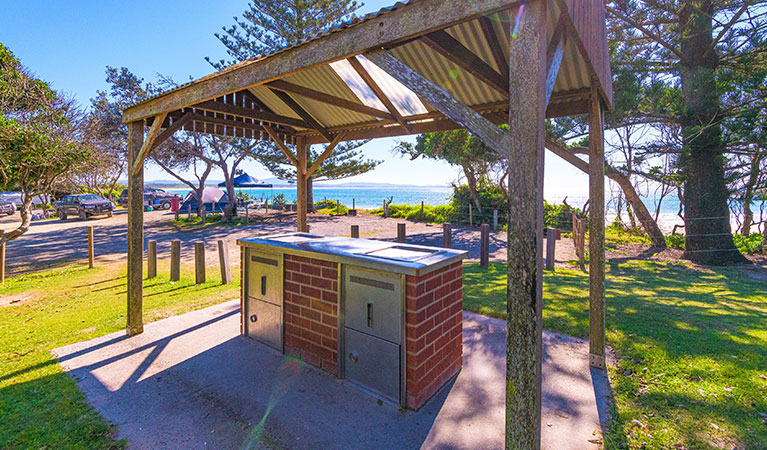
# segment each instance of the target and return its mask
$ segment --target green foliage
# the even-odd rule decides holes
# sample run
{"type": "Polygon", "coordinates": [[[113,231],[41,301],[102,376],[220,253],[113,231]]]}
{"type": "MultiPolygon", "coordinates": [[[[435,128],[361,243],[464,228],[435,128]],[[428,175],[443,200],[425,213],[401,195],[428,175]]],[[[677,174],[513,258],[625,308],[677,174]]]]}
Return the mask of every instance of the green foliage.
{"type": "MultiPolygon", "coordinates": [[[[389,217],[395,218],[399,218],[429,223],[441,223],[448,222],[453,216],[454,210],[451,205],[439,205],[435,206],[425,205],[422,213],[420,205],[403,205],[389,205],[389,217]]],[[[383,216],[384,208],[380,208],[371,211],[372,214],[383,216]]]]}
{"type": "Polygon", "coordinates": [[[645,244],[650,245],[651,241],[644,231],[639,228],[632,228],[628,227],[623,223],[617,220],[608,225],[605,229],[606,248],[613,248],[621,244],[645,244]]]}
{"type": "MultiPolygon", "coordinates": [[[[608,262],[607,282],[606,337],[618,361],[608,367],[615,403],[612,420],[605,434],[604,448],[763,448],[767,438],[767,426],[762,422],[767,411],[764,364],[767,356],[767,298],[764,294],[764,282],[743,269],[731,268],[696,269],[683,264],[652,261],[631,261],[626,263],[608,262]]],[[[589,309],[589,275],[576,270],[558,269],[544,274],[543,329],[583,337],[588,337],[589,309]]],[[[464,309],[503,319],[506,315],[506,265],[494,264],[484,271],[476,264],[465,264],[464,269],[464,309]]]]}
{"type": "Polygon", "coordinates": [[[331,215],[332,214],[348,214],[349,209],[346,205],[337,202],[333,200],[326,200],[314,203],[318,213],[331,215]]]}
{"type": "Polygon", "coordinates": [[[272,201],[273,206],[277,208],[282,208],[288,204],[287,200],[284,194],[283,193],[279,193],[275,195],[274,194],[272,201]]]}
{"type": "Polygon", "coordinates": [[[506,213],[507,208],[504,193],[500,186],[488,183],[478,188],[477,195],[482,210],[480,212],[472,200],[471,191],[468,185],[455,186],[451,203],[453,208],[453,212],[450,217],[451,223],[466,224],[470,224],[469,208],[471,203],[471,215],[472,221],[475,225],[484,223],[493,224],[493,210],[497,209],[499,213],[498,221],[500,227],[506,224],[506,213]]]}
{"type": "Polygon", "coordinates": [[[685,244],[685,236],[680,234],[672,234],[665,237],[666,243],[668,247],[680,250],[684,250],[685,244]]]}
{"type": "Polygon", "coordinates": [[[763,236],[757,233],[753,233],[746,236],[739,234],[734,234],[733,237],[735,245],[741,253],[751,255],[762,253],[763,249],[763,245],[767,243],[763,243],[763,236]]]}
{"type": "Polygon", "coordinates": [[[583,218],[584,216],[581,210],[577,208],[573,208],[568,205],[561,204],[561,205],[550,203],[544,200],[544,227],[557,228],[564,231],[572,231],[572,213],[575,212],[578,217],[583,218]]]}
{"type": "Polygon", "coordinates": [[[244,202],[248,202],[252,199],[251,198],[250,194],[245,192],[240,189],[240,190],[235,193],[235,197],[240,200],[244,202]]]}

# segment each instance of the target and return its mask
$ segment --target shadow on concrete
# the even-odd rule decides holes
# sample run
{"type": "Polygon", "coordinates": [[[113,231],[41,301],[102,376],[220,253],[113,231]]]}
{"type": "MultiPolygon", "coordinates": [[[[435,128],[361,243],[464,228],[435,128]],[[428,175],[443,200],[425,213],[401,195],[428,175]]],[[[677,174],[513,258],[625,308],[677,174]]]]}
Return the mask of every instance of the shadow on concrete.
{"type": "MultiPolygon", "coordinates": [[[[129,445],[138,448],[184,448],[208,446],[219,448],[250,448],[275,446],[293,448],[503,448],[505,391],[506,322],[464,312],[464,363],[461,372],[417,412],[399,410],[295,359],[239,335],[239,301],[233,301],[146,325],[144,334],[127,339],[121,332],[53,350],[61,365],[75,378],[92,406],[109,421],[118,425],[118,438],[127,438],[129,445]]],[[[587,358],[584,341],[547,333],[544,338],[543,448],[588,448],[599,419],[587,358]]]]}

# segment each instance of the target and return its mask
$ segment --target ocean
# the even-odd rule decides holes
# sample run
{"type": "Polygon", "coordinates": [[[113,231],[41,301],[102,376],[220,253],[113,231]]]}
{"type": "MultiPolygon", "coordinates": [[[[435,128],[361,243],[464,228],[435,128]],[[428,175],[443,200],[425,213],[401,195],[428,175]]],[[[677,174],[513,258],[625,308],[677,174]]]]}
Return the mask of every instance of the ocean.
{"type": "MultiPolygon", "coordinates": [[[[317,187],[313,188],[314,203],[325,199],[339,201],[350,208],[353,200],[358,209],[372,209],[381,208],[384,200],[393,199],[393,204],[399,204],[420,205],[421,201],[428,205],[434,206],[449,203],[452,195],[452,187],[390,187],[380,188],[336,187],[317,187]]],[[[273,195],[283,194],[288,202],[296,200],[296,187],[276,187],[272,189],[266,188],[237,188],[236,192],[241,190],[254,198],[271,199],[273,195]]],[[[186,195],[190,189],[167,189],[167,191],[186,195]]]]}

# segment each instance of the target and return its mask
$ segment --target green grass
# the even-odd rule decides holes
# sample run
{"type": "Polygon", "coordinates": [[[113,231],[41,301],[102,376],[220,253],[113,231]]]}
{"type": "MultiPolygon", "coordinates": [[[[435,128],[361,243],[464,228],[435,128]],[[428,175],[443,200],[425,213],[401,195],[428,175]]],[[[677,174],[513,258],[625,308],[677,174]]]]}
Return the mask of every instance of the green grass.
{"type": "Polygon", "coordinates": [[[224,220],[223,214],[214,214],[208,213],[204,221],[200,216],[192,215],[190,219],[186,216],[179,216],[179,219],[174,219],[170,221],[179,231],[189,231],[220,227],[236,227],[246,225],[246,218],[243,216],[234,217],[230,222],[225,222],[224,220]]]}
{"type": "MultiPolygon", "coordinates": [[[[623,447],[638,448],[645,442],[648,448],[674,448],[675,443],[690,448],[767,448],[767,415],[767,283],[738,268],[696,269],[681,263],[634,261],[628,263],[608,264],[607,293],[607,339],[617,358],[617,363],[609,367],[610,380],[615,392],[614,420],[605,436],[605,445],[609,448],[623,447]]],[[[544,279],[544,328],[585,338],[588,333],[588,275],[575,270],[558,269],[555,273],[546,273],[544,279]]],[[[483,271],[475,264],[464,265],[464,307],[468,310],[500,318],[505,316],[506,267],[498,263],[483,271]]]]}
{"type": "MultiPolygon", "coordinates": [[[[126,282],[124,264],[88,269],[84,266],[72,266],[9,279],[0,288],[0,448],[102,448],[121,447],[123,443],[113,441],[110,427],[87,403],[73,380],[63,372],[50,352],[54,348],[125,329],[125,300],[126,282]]],[[[145,323],[239,297],[239,279],[225,286],[214,280],[195,286],[193,278],[185,277],[174,283],[162,276],[145,282],[144,313],[145,323]]],[[[182,274],[192,274],[192,268],[182,267],[182,274]]],[[[168,273],[167,267],[159,267],[161,273],[168,273]]],[[[239,270],[233,270],[233,277],[239,277],[239,270]]]]}

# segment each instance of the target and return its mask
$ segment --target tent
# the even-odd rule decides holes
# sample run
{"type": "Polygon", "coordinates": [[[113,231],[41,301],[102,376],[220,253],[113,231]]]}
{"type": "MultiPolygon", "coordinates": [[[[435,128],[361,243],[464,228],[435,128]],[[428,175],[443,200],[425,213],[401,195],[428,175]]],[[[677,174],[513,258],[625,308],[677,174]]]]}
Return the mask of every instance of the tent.
{"type": "MultiPolygon", "coordinates": [[[[225,207],[229,202],[229,196],[223,191],[216,187],[205,187],[202,196],[202,200],[205,206],[205,213],[218,212],[223,212],[225,207]]],[[[180,209],[181,212],[186,212],[190,206],[193,212],[197,212],[197,197],[195,191],[190,191],[184,199],[180,209]]]]}
{"type": "MultiPolygon", "coordinates": [[[[264,183],[252,177],[248,173],[244,173],[234,178],[234,187],[261,188],[273,188],[272,184],[264,183]]],[[[217,185],[220,187],[225,187],[227,183],[222,182],[217,185]]]]}

